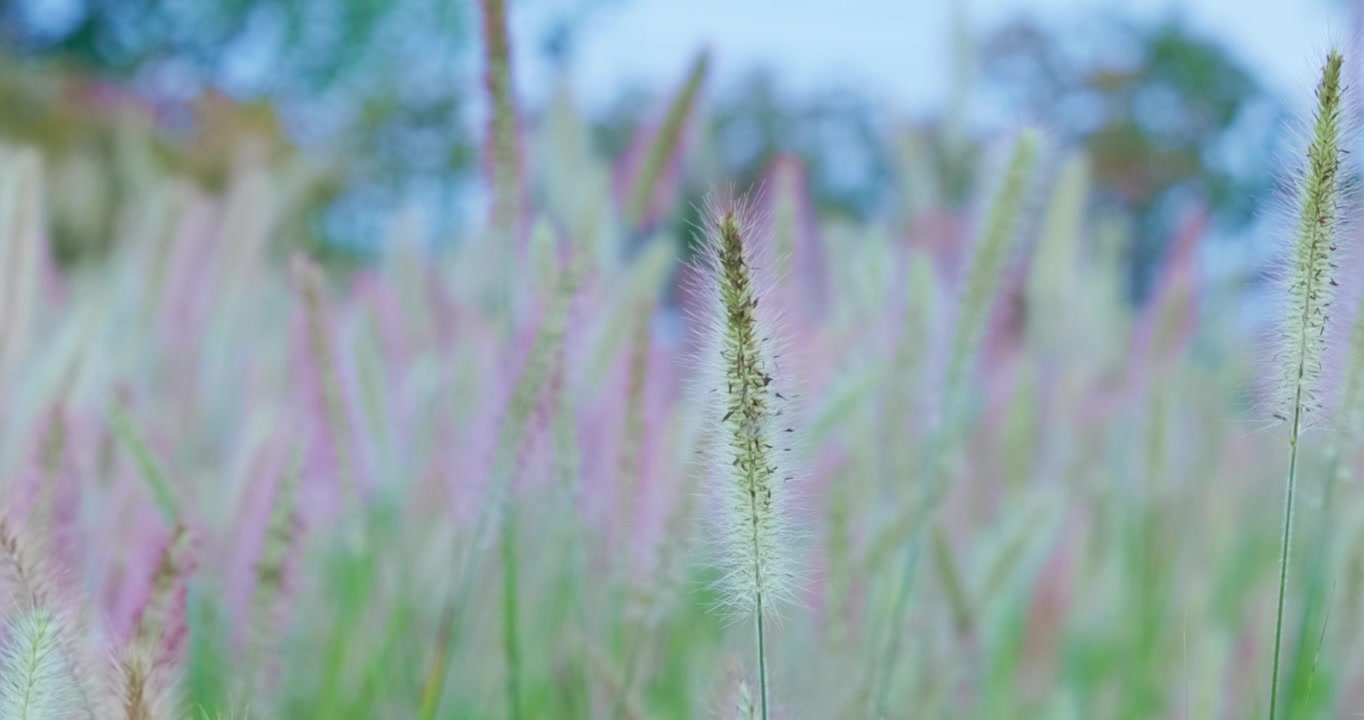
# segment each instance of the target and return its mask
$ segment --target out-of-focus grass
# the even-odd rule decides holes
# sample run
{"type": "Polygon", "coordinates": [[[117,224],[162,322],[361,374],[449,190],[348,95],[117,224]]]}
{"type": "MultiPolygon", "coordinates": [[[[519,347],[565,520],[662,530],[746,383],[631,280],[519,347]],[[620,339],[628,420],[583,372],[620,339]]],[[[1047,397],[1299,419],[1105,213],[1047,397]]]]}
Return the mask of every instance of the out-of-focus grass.
{"type": "MultiPolygon", "coordinates": [[[[51,159],[6,146],[0,153],[0,495],[28,556],[40,559],[79,641],[62,652],[99,658],[129,652],[144,608],[172,608],[158,644],[172,717],[485,718],[632,718],[731,717],[757,685],[750,626],[724,621],[714,553],[697,530],[716,509],[704,494],[702,402],[693,390],[695,285],[655,220],[677,212],[674,173],[685,173],[696,94],[709,60],[701,56],[639,162],[620,162],[620,191],[610,194],[610,160],[593,156],[565,97],[545,123],[528,123],[525,157],[504,148],[499,191],[523,194],[525,211],[426,252],[412,216],[395,217],[383,260],[352,274],[326,276],[300,257],[292,273],[272,249],[293,231],[288,173],[272,160],[245,151],[221,193],[160,170],[120,201],[127,224],[105,261],[66,271],[52,264],[52,211],[70,187],[42,179],[51,159]],[[156,561],[179,522],[194,561],[157,591],[156,561]]],[[[955,351],[966,262],[984,215],[921,207],[909,233],[820,221],[810,213],[799,167],[782,169],[764,197],[789,275],[772,286],[786,317],[797,433],[799,598],[769,627],[773,717],[930,717],[1036,718],[1247,717],[1267,712],[1285,433],[1258,413],[1262,348],[1231,312],[1250,287],[1201,282],[1198,213],[1180,229],[1149,304],[1125,304],[1117,259],[1133,239],[1089,206],[1084,159],[1052,146],[1026,184],[1030,197],[979,303],[985,330],[977,353],[955,351]],[[918,562],[904,562],[914,542],[925,543],[918,562]]],[[[1364,706],[1358,617],[1364,600],[1364,509],[1349,478],[1360,459],[1355,445],[1305,442],[1299,465],[1300,514],[1288,584],[1283,683],[1285,717],[1336,717],[1364,706]]],[[[20,617],[13,567],[0,577],[0,641],[11,642],[20,617]]],[[[72,680],[116,696],[102,673],[72,680]]],[[[904,167],[901,177],[941,182],[923,167],[904,167]]]]}

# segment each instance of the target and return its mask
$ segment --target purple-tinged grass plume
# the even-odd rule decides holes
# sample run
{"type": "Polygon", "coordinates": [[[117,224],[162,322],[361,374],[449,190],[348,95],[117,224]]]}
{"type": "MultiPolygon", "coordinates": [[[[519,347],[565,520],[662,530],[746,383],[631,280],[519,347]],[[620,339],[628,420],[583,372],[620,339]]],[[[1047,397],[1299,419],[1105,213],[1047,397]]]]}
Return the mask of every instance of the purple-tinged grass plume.
{"type": "Polygon", "coordinates": [[[302,255],[295,255],[291,269],[300,294],[304,344],[301,367],[305,387],[309,390],[319,423],[309,446],[309,470],[334,481],[343,502],[349,504],[356,501],[355,462],[353,455],[353,431],[348,410],[334,332],[328,313],[321,271],[302,255]]]}
{"type": "Polygon", "coordinates": [[[491,107],[487,140],[488,152],[487,169],[490,187],[493,194],[492,225],[503,236],[498,240],[507,246],[506,258],[514,257],[520,241],[519,230],[523,212],[522,164],[517,110],[512,84],[511,49],[507,25],[506,0],[480,0],[484,44],[484,81],[491,107]]]}
{"type": "Polygon", "coordinates": [[[192,537],[184,522],[179,522],[173,529],[169,538],[160,549],[146,599],[138,610],[132,641],[136,652],[143,653],[151,663],[172,663],[179,654],[187,632],[186,603],[187,582],[195,567],[192,537]]]}
{"type": "Polygon", "coordinates": [[[682,85],[657,128],[650,136],[641,154],[631,164],[630,172],[626,176],[626,187],[621,216],[627,229],[636,229],[648,220],[651,212],[655,210],[659,201],[660,189],[673,166],[680,161],[684,135],[706,77],[709,65],[709,54],[703,51],[694,60],[682,85]]]}
{"type": "Polygon", "coordinates": [[[172,720],[182,716],[174,692],[174,679],[142,648],[134,647],[115,661],[113,671],[115,685],[112,711],[122,720],[172,720]]]}

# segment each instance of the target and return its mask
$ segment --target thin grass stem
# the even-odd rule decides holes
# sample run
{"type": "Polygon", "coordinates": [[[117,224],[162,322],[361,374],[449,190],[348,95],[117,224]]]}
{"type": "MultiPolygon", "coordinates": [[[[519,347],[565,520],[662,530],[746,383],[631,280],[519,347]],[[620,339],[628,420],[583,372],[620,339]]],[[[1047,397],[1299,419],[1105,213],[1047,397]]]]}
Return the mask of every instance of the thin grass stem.
{"type": "Polygon", "coordinates": [[[1270,720],[1276,718],[1281,643],[1292,525],[1300,427],[1301,423],[1301,389],[1299,389],[1290,438],[1290,461],[1286,484],[1285,510],[1281,544],[1281,558],[1278,591],[1271,685],[1271,694],[1269,716],[1270,720]]]}

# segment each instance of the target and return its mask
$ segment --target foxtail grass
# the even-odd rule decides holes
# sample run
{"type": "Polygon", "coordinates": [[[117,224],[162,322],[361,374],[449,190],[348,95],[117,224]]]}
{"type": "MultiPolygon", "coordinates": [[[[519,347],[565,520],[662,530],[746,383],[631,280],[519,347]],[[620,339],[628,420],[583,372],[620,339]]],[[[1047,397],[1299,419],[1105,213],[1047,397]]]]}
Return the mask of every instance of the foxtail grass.
{"type": "Polygon", "coordinates": [[[34,555],[31,547],[5,517],[0,516],[0,593],[9,599],[18,617],[0,648],[0,717],[18,720],[44,720],[48,718],[96,718],[95,696],[89,684],[94,675],[87,666],[81,642],[81,624],[54,587],[48,568],[34,555]]]}
{"type": "Polygon", "coordinates": [[[791,592],[795,575],[794,532],[790,519],[790,439],[794,430],[789,423],[789,378],[778,361],[779,351],[772,307],[761,303],[771,295],[768,286],[754,272],[766,263],[766,247],[758,236],[758,223],[746,202],[714,195],[707,202],[706,242],[702,251],[703,296],[708,304],[700,317],[708,341],[701,359],[703,372],[699,394],[706,396],[706,425],[716,435],[710,443],[709,471],[718,497],[713,521],[722,572],[723,602],[738,614],[754,618],[760,717],[766,720],[771,712],[767,618],[791,592]]]}
{"type": "Polygon", "coordinates": [[[10,636],[0,648],[0,717],[15,720],[45,720],[49,718],[80,717],[73,670],[63,650],[61,623],[48,609],[39,608],[26,615],[10,629],[10,636]]]}
{"type": "Polygon", "coordinates": [[[1334,256],[1344,194],[1342,168],[1345,103],[1342,99],[1342,56],[1334,50],[1327,57],[1316,92],[1317,105],[1305,167],[1297,181],[1297,225],[1291,261],[1287,274],[1287,310],[1281,330],[1282,389],[1285,416],[1290,417],[1289,435],[1290,455],[1286,481],[1269,710],[1271,720],[1277,716],[1282,632],[1291,543],[1300,436],[1310,414],[1318,408],[1323,359],[1326,350],[1328,321],[1336,284],[1334,256]]]}

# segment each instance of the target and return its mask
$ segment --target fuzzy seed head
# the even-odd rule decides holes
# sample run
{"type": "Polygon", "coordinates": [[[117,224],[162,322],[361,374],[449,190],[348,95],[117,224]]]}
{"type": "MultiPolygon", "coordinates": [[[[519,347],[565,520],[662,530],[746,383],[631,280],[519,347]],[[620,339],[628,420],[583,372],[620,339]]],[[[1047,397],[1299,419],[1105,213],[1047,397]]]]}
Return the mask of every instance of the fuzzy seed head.
{"type": "Polygon", "coordinates": [[[707,335],[702,351],[699,395],[706,403],[706,428],[715,435],[709,440],[709,469],[718,507],[713,514],[727,606],[744,614],[772,609],[773,602],[789,595],[794,572],[789,484],[795,473],[790,465],[792,435],[789,381],[779,363],[780,352],[770,290],[760,271],[767,266],[767,249],[749,205],[741,201],[711,198],[708,202],[707,238],[702,255],[702,292],[708,303],[699,319],[707,335]]]}
{"type": "Polygon", "coordinates": [[[1297,182],[1295,202],[1296,226],[1291,259],[1286,274],[1286,306],[1281,335],[1282,400],[1287,414],[1299,419],[1319,406],[1318,392],[1327,342],[1327,331],[1335,290],[1335,257],[1344,193],[1345,174],[1341,172],[1345,105],[1342,101],[1342,56],[1333,50],[1328,56],[1316,92],[1317,103],[1305,165],[1297,182]]]}
{"type": "Polygon", "coordinates": [[[60,620],[49,611],[40,608],[24,615],[8,629],[8,637],[0,650],[0,717],[15,720],[46,720],[50,718],[80,718],[80,692],[73,674],[73,668],[64,651],[60,620]]]}
{"type": "Polygon", "coordinates": [[[168,720],[180,715],[174,711],[177,704],[172,684],[154,660],[147,653],[134,649],[116,660],[113,670],[116,687],[117,716],[125,720],[168,720]]]}

